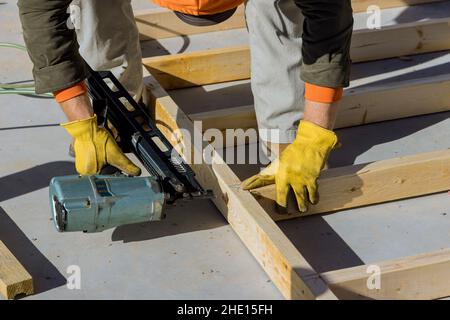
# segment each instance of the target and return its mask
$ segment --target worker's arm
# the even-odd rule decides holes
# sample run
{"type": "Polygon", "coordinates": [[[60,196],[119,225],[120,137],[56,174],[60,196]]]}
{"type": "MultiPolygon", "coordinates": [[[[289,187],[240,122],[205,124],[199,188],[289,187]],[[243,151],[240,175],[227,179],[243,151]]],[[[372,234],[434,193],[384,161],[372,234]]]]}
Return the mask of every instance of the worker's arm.
{"type": "Polygon", "coordinates": [[[324,166],[331,151],[338,143],[337,138],[333,130],[337,112],[337,105],[342,96],[343,87],[348,87],[351,63],[350,56],[350,47],[353,23],[352,11],[350,0],[296,0],[296,5],[300,7],[304,16],[301,77],[305,82],[305,104],[304,117],[299,126],[296,138],[281,154],[276,160],[259,174],[249,178],[242,183],[242,187],[248,190],[275,183],[277,194],[277,203],[284,208],[287,203],[288,192],[291,188],[295,194],[299,210],[303,212],[307,210],[308,203],[318,203],[317,180],[324,166]]]}
{"type": "Polygon", "coordinates": [[[318,202],[317,180],[321,171],[324,167],[331,151],[339,142],[333,130],[337,112],[337,105],[342,96],[342,88],[349,85],[351,63],[350,54],[350,49],[353,26],[353,18],[350,0],[295,0],[296,4],[302,11],[304,18],[302,41],[302,53],[301,76],[305,83],[305,108],[304,117],[299,126],[296,138],[281,154],[278,163],[274,163],[274,181],[276,185],[277,197],[277,203],[284,208],[287,203],[288,192],[291,188],[295,194],[299,210],[303,212],[307,210],[308,203],[314,204],[318,202]]]}
{"type": "Polygon", "coordinates": [[[25,42],[33,65],[36,93],[53,92],[69,122],[62,125],[74,139],[74,146],[76,158],[76,169],[81,175],[98,174],[105,165],[110,164],[130,175],[140,175],[140,170],[122,152],[111,135],[104,129],[98,127],[84,82],[87,75],[84,61],[79,53],[75,30],[71,29],[67,23],[69,18],[68,9],[71,0],[19,0],[18,4],[25,42]]]}

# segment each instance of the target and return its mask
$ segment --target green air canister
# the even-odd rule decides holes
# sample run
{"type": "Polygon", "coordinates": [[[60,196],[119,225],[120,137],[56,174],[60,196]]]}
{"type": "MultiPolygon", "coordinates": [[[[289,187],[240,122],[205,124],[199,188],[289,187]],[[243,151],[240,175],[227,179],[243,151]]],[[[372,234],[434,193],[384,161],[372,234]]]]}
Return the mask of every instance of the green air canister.
{"type": "Polygon", "coordinates": [[[50,201],[54,222],[58,231],[63,232],[79,231],[90,232],[98,232],[121,225],[143,222],[160,220],[164,218],[163,209],[165,196],[160,184],[155,177],[129,177],[121,175],[96,175],[92,176],[72,176],[56,177],[52,179],[49,189],[50,201]]]}

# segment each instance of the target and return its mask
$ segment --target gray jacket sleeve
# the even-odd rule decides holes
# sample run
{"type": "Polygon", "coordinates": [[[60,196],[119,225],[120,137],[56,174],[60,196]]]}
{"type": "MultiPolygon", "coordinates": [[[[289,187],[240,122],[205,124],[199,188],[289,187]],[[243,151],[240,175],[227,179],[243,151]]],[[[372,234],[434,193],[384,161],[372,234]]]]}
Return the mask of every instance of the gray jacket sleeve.
{"type": "Polygon", "coordinates": [[[301,10],[304,17],[303,33],[302,37],[303,41],[302,55],[303,59],[301,67],[301,78],[306,82],[320,86],[329,87],[345,87],[349,85],[350,67],[351,69],[350,49],[353,26],[353,20],[352,9],[350,0],[295,0],[295,2],[301,10]]]}
{"type": "Polygon", "coordinates": [[[69,18],[68,7],[72,0],[18,0],[19,12],[23,30],[24,40],[28,50],[29,55],[33,63],[33,74],[35,81],[36,93],[52,92],[69,87],[85,79],[86,75],[85,63],[79,53],[75,30],[69,28],[68,20],[69,18]]]}

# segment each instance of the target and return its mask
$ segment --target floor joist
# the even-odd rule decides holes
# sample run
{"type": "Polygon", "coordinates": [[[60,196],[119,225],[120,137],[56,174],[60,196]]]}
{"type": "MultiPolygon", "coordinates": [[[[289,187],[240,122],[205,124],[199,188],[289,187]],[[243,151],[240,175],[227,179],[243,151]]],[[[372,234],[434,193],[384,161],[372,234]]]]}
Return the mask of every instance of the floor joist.
{"type": "MultiPolygon", "coordinates": [[[[335,295],[331,292],[324,282],[320,280],[308,285],[303,279],[316,274],[314,270],[249,192],[244,191],[239,187],[240,181],[231,169],[223,161],[219,154],[212,149],[212,164],[203,163],[191,165],[199,181],[204,188],[213,190],[215,197],[214,202],[234,230],[283,295],[289,299],[336,299],[335,295]]],[[[196,130],[191,121],[157,82],[149,75],[146,86],[153,101],[150,105],[155,120],[160,130],[181,153],[188,155],[191,154],[186,150],[192,150],[192,154],[202,152],[198,149],[203,147],[193,146],[188,135],[194,136],[196,130]],[[185,129],[178,135],[174,135],[180,128],[185,129]],[[180,149],[180,141],[183,141],[184,148],[180,149]]]]}
{"type": "Polygon", "coordinates": [[[31,276],[24,268],[11,252],[8,249],[2,241],[0,241],[0,293],[7,299],[12,299],[19,295],[28,295],[33,293],[33,281],[31,276]]]}
{"type": "MultiPolygon", "coordinates": [[[[183,88],[237,80],[249,79],[251,70],[250,51],[248,45],[230,48],[218,49],[146,58],[143,59],[143,64],[156,78],[161,85],[167,90],[183,88]]],[[[351,51],[353,62],[361,62],[410,55],[445,50],[450,49],[450,17],[392,26],[377,30],[362,30],[354,32],[351,51]]]]}
{"type": "Polygon", "coordinates": [[[426,253],[414,256],[376,263],[369,265],[360,266],[323,273],[320,276],[340,299],[392,299],[401,300],[419,299],[423,300],[444,298],[450,296],[450,249],[445,249],[434,252],[426,253]],[[371,286],[367,286],[368,280],[371,286]],[[375,278],[379,275],[379,279],[375,278]]]}
{"type": "MultiPolygon", "coordinates": [[[[435,77],[414,79],[393,83],[369,85],[347,89],[341,102],[335,128],[336,129],[372,123],[446,111],[450,111],[450,75],[444,75],[435,77]]],[[[201,121],[203,131],[214,128],[222,131],[227,146],[238,146],[242,141],[226,141],[225,129],[242,129],[257,128],[256,116],[253,105],[239,107],[227,108],[212,111],[190,114],[188,115],[192,120],[201,121]]],[[[255,143],[258,137],[254,139],[246,142],[255,143]]]]}
{"type": "Polygon", "coordinates": [[[283,220],[303,216],[322,213],[327,213],[352,208],[419,196],[450,190],[450,149],[385,160],[370,163],[330,169],[323,171],[318,183],[320,195],[320,203],[310,207],[307,213],[299,214],[294,203],[289,206],[288,214],[280,214],[275,206],[276,192],[273,185],[257,189],[252,192],[259,202],[274,220],[283,220]]]}
{"type": "MultiPolygon", "coordinates": [[[[179,36],[193,35],[202,33],[219,31],[242,28],[246,28],[245,21],[244,9],[241,5],[235,14],[228,20],[220,24],[207,27],[194,27],[182,22],[173,12],[162,8],[138,11],[135,15],[135,19],[140,33],[141,40],[161,39],[179,36]]],[[[365,12],[369,6],[376,5],[381,9],[429,3],[443,1],[441,0],[353,0],[352,4],[354,12],[365,12]]]]}

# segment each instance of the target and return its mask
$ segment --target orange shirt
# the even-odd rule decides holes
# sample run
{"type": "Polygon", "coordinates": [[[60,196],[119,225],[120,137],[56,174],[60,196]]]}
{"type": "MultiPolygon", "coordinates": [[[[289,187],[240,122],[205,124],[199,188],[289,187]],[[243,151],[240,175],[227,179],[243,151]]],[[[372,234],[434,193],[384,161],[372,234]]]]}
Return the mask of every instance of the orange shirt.
{"type": "Polygon", "coordinates": [[[153,0],[154,3],[160,6],[176,11],[187,14],[196,15],[196,16],[203,15],[208,15],[220,13],[233,9],[241,4],[246,0],[182,0],[184,1],[176,0],[153,0]]]}

